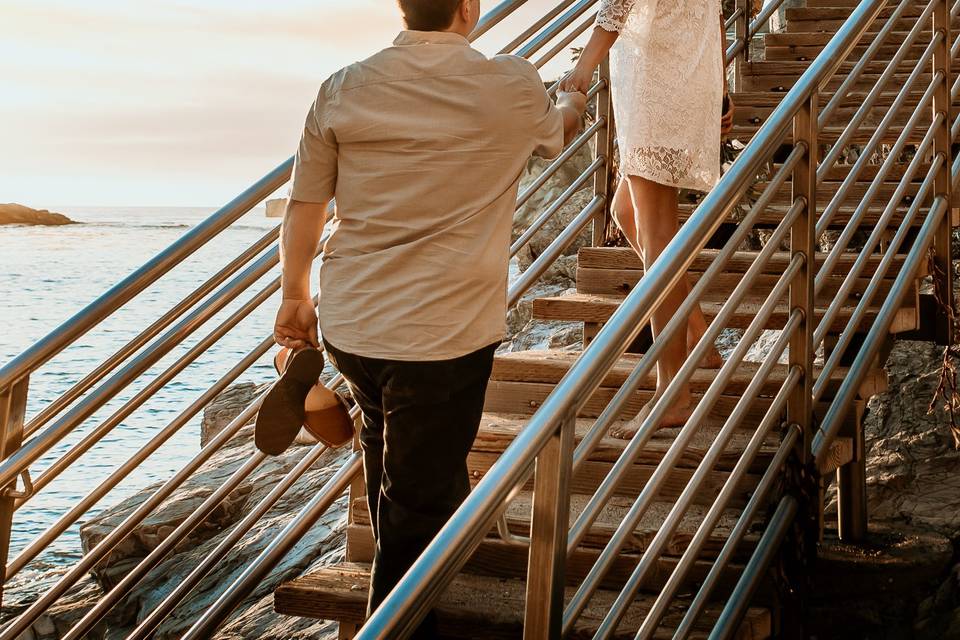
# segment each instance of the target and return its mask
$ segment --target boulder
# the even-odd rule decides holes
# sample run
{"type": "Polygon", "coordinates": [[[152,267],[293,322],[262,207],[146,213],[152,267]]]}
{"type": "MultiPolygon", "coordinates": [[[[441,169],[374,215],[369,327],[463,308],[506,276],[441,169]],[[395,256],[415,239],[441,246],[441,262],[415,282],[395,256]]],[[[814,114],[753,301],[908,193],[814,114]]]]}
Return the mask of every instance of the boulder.
{"type": "Polygon", "coordinates": [[[46,210],[40,210],[13,203],[0,204],[0,225],[10,225],[14,224],[25,225],[38,225],[51,226],[71,224],[75,222],[64,215],[46,210]]]}
{"type": "Polygon", "coordinates": [[[960,462],[960,453],[955,446],[950,419],[940,402],[929,411],[939,382],[944,349],[928,342],[897,341],[888,360],[889,390],[870,399],[865,419],[868,501],[871,520],[894,521],[938,532],[952,539],[960,539],[960,475],[956,471],[960,462]]]}

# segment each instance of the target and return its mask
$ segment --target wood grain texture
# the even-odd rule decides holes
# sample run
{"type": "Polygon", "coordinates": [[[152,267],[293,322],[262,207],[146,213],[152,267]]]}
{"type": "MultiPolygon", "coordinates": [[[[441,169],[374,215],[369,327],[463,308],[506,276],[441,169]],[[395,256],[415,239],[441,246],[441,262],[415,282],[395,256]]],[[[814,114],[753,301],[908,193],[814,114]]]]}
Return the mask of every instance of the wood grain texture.
{"type": "MultiPolygon", "coordinates": [[[[466,638],[515,639],[521,636],[525,583],[520,579],[508,580],[486,576],[462,574],[454,580],[441,598],[436,610],[442,636],[448,638],[466,638]]],[[[275,609],[279,614],[361,623],[365,612],[369,572],[369,565],[354,563],[341,563],[303,576],[281,585],[275,593],[275,609]]],[[[579,621],[571,637],[578,639],[591,637],[616,596],[614,591],[599,590],[579,621]]],[[[755,607],[749,609],[736,637],[740,640],[768,638],[772,629],[769,609],[755,607]]],[[[650,609],[654,598],[642,593],[630,607],[615,638],[632,638],[642,619],[650,609]]],[[[678,599],[665,617],[656,638],[670,638],[686,607],[686,599],[678,599]]],[[[697,623],[695,638],[704,638],[719,614],[720,606],[709,605],[697,623]]],[[[573,589],[567,588],[566,598],[572,597],[573,589]]]]}
{"type": "MultiPolygon", "coordinates": [[[[558,320],[600,323],[606,322],[616,310],[625,297],[620,295],[584,294],[579,293],[569,295],[538,298],[533,301],[533,317],[542,320],[558,320]]],[[[919,291],[908,297],[891,328],[891,334],[915,330],[920,327],[918,313],[919,291]]],[[[745,329],[755,318],[762,304],[762,300],[748,299],[740,304],[726,326],[730,328],[745,329]]],[[[788,308],[784,302],[776,306],[764,327],[768,329],[782,329],[787,318],[788,308]]],[[[839,310],[831,327],[831,332],[840,332],[847,326],[855,307],[846,305],[839,310]]],[[[719,302],[707,300],[700,304],[708,322],[712,322],[723,305],[719,302]]],[[[865,333],[876,318],[879,307],[869,307],[859,329],[865,333]]],[[[815,311],[818,320],[823,316],[825,309],[819,306],[815,311]]]]}

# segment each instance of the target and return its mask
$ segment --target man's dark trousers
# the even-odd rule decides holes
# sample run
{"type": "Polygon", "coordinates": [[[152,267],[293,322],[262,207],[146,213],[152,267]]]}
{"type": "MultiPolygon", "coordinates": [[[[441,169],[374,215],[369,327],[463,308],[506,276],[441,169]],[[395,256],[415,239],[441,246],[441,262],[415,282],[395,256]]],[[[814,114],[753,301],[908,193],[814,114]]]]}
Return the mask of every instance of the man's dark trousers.
{"type": "MultiPolygon", "coordinates": [[[[381,603],[470,492],[467,457],[479,428],[487,385],[498,343],[453,360],[408,362],[368,358],[343,352],[333,345],[325,343],[330,360],[344,376],[362,412],[361,443],[369,509],[376,543],[368,605],[368,615],[381,603]]],[[[436,622],[431,614],[414,637],[421,638],[436,637],[436,622]]]]}

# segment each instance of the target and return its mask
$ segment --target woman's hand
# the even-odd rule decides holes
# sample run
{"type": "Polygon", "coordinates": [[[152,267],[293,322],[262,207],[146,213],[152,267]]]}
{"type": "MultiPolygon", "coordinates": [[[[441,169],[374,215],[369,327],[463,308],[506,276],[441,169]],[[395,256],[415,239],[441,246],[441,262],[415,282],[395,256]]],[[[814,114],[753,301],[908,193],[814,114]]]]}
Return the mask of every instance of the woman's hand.
{"type": "Polygon", "coordinates": [[[577,92],[587,94],[591,86],[594,74],[592,69],[587,70],[584,65],[578,63],[572,71],[567,74],[561,81],[559,88],[561,91],[569,93],[577,92]]]}

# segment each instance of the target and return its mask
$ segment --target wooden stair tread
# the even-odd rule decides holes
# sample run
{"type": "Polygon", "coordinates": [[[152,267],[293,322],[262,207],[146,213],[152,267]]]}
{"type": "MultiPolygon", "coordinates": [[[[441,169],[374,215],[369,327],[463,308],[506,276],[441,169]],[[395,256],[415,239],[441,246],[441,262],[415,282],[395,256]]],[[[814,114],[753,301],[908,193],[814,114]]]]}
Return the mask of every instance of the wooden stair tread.
{"type": "MultiPolygon", "coordinates": [[[[644,267],[641,259],[631,247],[582,247],[578,253],[578,266],[584,268],[643,271],[644,267]]],[[[728,273],[744,273],[757,261],[760,251],[735,251],[723,269],[728,273]]],[[[779,251],[773,253],[764,267],[764,272],[775,273],[783,273],[792,258],[789,251],[779,251]]],[[[715,261],[721,250],[716,249],[702,249],[688,270],[692,272],[703,272],[715,261]]],[[[837,271],[844,273],[849,272],[858,257],[856,253],[842,253],[837,262],[837,271]]],[[[877,269],[883,256],[879,254],[874,254],[868,257],[865,269],[873,271],[877,269]]],[[[905,254],[896,254],[890,271],[892,279],[905,261],[905,254]]],[[[817,252],[815,256],[816,265],[822,265],[827,255],[823,252],[817,252]]]]}
{"type": "MultiPolygon", "coordinates": [[[[504,381],[558,383],[580,356],[581,351],[555,350],[538,350],[505,353],[496,355],[491,379],[504,381]]],[[[600,386],[620,388],[642,357],[637,354],[624,354],[610,370],[600,386]]],[[[760,363],[742,362],[723,391],[727,395],[739,395],[744,392],[760,368],[760,363]]],[[[759,392],[765,395],[773,395],[779,390],[788,373],[788,365],[778,364],[773,369],[759,392]]],[[[691,388],[696,391],[704,391],[714,382],[719,370],[697,369],[691,379],[691,388]]],[[[656,373],[652,371],[640,381],[639,388],[652,390],[656,389],[656,373]]],[[[847,368],[837,368],[830,377],[839,382],[847,375],[847,368]]],[[[819,375],[821,370],[818,366],[815,375],[819,375]]]]}
{"type": "MultiPolygon", "coordinates": [[[[766,208],[756,216],[756,224],[760,226],[774,227],[782,221],[790,206],[780,203],[775,203],[766,208]]],[[[851,219],[856,207],[855,203],[847,202],[840,207],[828,226],[831,230],[844,227],[851,219]]],[[[861,226],[868,229],[878,223],[883,211],[883,206],[870,206],[862,217],[861,226]]],[[[685,221],[693,214],[698,205],[694,203],[681,202],[678,207],[680,221],[685,221]]],[[[732,223],[739,223],[741,217],[750,211],[752,205],[748,202],[743,202],[739,204],[740,211],[734,211],[727,220],[732,223]]],[[[899,204],[890,219],[890,225],[899,225],[903,220],[908,208],[907,204],[899,204]]],[[[923,216],[917,216],[911,226],[921,226],[923,216]]]]}
{"type": "MultiPolygon", "coordinates": [[[[594,294],[572,293],[567,295],[537,298],[533,302],[533,317],[542,320],[558,320],[602,323],[607,321],[623,301],[625,296],[594,294]]],[[[731,328],[745,329],[755,318],[762,303],[761,299],[748,299],[740,304],[727,326],[731,328]]],[[[891,333],[898,333],[917,329],[917,307],[909,301],[901,310],[902,317],[897,318],[891,328],[891,333]]],[[[774,329],[782,328],[787,318],[789,309],[784,301],[776,306],[765,328],[774,329]]],[[[855,307],[846,304],[840,310],[830,331],[838,331],[844,329],[855,307]]],[[[722,302],[706,300],[700,303],[708,322],[714,319],[722,306],[722,302]]],[[[876,317],[879,307],[872,307],[867,310],[864,320],[864,326],[868,326],[876,317]]],[[[824,308],[818,306],[815,317],[822,318],[824,308]]]]}
{"type": "MultiPolygon", "coordinates": [[[[459,574],[441,598],[436,609],[441,636],[451,638],[521,638],[525,590],[525,581],[467,574],[459,574]]],[[[357,563],[342,563],[317,570],[283,584],[274,592],[275,611],[282,614],[359,623],[364,619],[369,579],[369,565],[357,563]]],[[[600,589],[576,625],[572,638],[590,638],[618,594],[600,589]]],[[[769,637],[771,626],[770,612],[766,609],[754,607],[749,609],[736,637],[744,640],[769,637]]],[[[641,593],[628,610],[616,638],[632,638],[656,597],[641,593]]],[[[664,619],[656,638],[669,638],[682,616],[686,600],[678,599],[664,619]]],[[[711,604],[697,622],[698,633],[692,637],[704,638],[719,614],[720,606],[711,604]]],[[[571,598],[574,590],[568,587],[566,597],[571,598]]]]}
{"type": "MultiPolygon", "coordinates": [[[[495,453],[502,453],[529,421],[529,416],[512,414],[484,413],[473,450],[495,453]]],[[[722,420],[709,420],[693,438],[676,466],[694,468],[699,464],[722,426],[722,420]]],[[[634,464],[658,464],[673,443],[680,429],[658,429],[638,454],[634,464]]],[[[731,470],[752,435],[752,427],[746,427],[735,431],[717,464],[718,469],[731,470]]],[[[627,439],[604,437],[588,459],[593,461],[614,462],[619,458],[628,444],[627,439]]],[[[592,427],[595,421],[589,418],[580,418],[576,421],[575,442],[579,443],[592,427]]],[[[778,443],[776,436],[772,436],[761,449],[758,459],[768,459],[775,451],[778,443]]]]}
{"type": "MultiPolygon", "coordinates": [[[[632,499],[625,496],[613,496],[587,534],[582,545],[587,548],[602,549],[609,541],[632,505],[632,499]]],[[[644,552],[670,512],[674,502],[659,501],[653,503],[642,518],[634,533],[624,547],[622,553],[638,554],[644,552]]],[[[683,517],[662,555],[679,557],[686,549],[707,512],[709,507],[702,504],[694,504],[683,517]]],[[[505,513],[510,532],[520,536],[529,536],[533,497],[532,491],[523,491],[518,494],[508,506],[505,513]]],[[[704,554],[711,558],[716,557],[735,525],[740,514],[739,509],[731,508],[724,511],[704,548],[704,554]]],[[[352,502],[352,523],[366,528],[372,538],[370,527],[370,515],[365,498],[358,498],[352,502]]],[[[574,523],[586,506],[590,496],[582,494],[572,494],[570,509],[570,525],[574,523]]],[[[496,529],[492,528],[487,537],[499,539],[496,529]]],[[[751,549],[756,539],[755,535],[744,545],[751,549]]]]}

